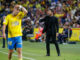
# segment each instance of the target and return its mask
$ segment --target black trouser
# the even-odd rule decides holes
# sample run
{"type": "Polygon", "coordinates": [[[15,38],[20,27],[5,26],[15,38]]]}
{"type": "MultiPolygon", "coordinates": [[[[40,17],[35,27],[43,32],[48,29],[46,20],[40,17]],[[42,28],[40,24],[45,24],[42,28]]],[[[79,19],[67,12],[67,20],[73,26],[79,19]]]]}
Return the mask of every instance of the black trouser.
{"type": "Polygon", "coordinates": [[[5,48],[5,39],[3,37],[3,46],[1,47],[5,48]]]}
{"type": "Polygon", "coordinates": [[[58,44],[56,40],[56,35],[55,37],[50,35],[47,35],[46,38],[46,46],[47,54],[51,55],[50,54],[50,41],[52,38],[52,41],[51,42],[54,43],[57,51],[58,56],[60,54],[60,50],[58,44]]]}
{"type": "Polygon", "coordinates": [[[5,39],[5,38],[3,38],[3,42],[2,47],[5,48],[5,41],[6,41],[7,39],[7,46],[8,48],[8,34],[6,34],[6,35],[6,40],[5,39]]]}

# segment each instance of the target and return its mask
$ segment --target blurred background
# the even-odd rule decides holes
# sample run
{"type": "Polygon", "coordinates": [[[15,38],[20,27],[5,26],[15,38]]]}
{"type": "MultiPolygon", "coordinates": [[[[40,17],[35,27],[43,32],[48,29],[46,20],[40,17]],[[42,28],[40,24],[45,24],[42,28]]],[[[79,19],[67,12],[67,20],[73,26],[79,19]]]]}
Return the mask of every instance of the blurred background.
{"type": "MultiPolygon", "coordinates": [[[[24,17],[22,21],[23,35],[23,40],[29,40],[27,39],[38,41],[38,39],[40,43],[40,41],[44,41],[45,39],[45,35],[44,37],[42,32],[43,28],[43,24],[45,23],[39,23],[39,20],[46,15],[46,12],[48,8],[53,9],[53,13],[55,17],[56,16],[57,17],[59,22],[60,32],[58,33],[66,35],[64,34],[66,34],[69,36],[65,38],[69,38],[67,40],[71,39],[69,40],[74,41],[72,40],[77,41],[75,40],[79,41],[80,39],[80,0],[0,0],[0,31],[2,27],[2,22],[4,18],[7,14],[10,14],[13,10],[13,8],[15,4],[19,4],[23,6],[28,10],[28,14],[24,17]],[[64,29],[69,29],[66,33],[64,29]]],[[[61,37],[59,37],[58,39],[59,41],[61,37]]]]}
{"type": "MultiPolygon", "coordinates": [[[[2,28],[4,18],[5,20],[6,15],[11,13],[13,10],[14,5],[19,4],[23,6],[28,10],[28,14],[22,19],[22,27],[23,33],[22,31],[23,35],[22,37],[23,39],[23,59],[26,60],[54,60],[52,59],[57,60],[80,60],[80,0],[0,0],[0,60],[7,60],[8,55],[7,42],[6,43],[6,44],[4,43],[5,39],[3,42],[2,33],[2,28]],[[55,15],[58,19],[59,25],[59,35],[57,36],[57,40],[59,44],[61,52],[61,56],[59,57],[57,57],[56,51],[55,47],[51,44],[51,55],[50,57],[46,57],[45,54],[46,50],[45,52],[46,47],[45,42],[45,36],[46,38],[45,34],[42,33],[44,26],[43,27],[44,23],[43,22],[41,23],[39,22],[41,18],[44,18],[42,17],[46,16],[46,12],[48,8],[52,9],[53,11],[54,17],[55,15]],[[5,50],[4,47],[1,46],[4,45],[5,44],[5,50]]],[[[18,60],[17,57],[15,50],[14,52],[15,52],[13,56],[12,60],[18,60]]],[[[6,29],[6,34],[7,36],[8,32],[6,29]]]]}

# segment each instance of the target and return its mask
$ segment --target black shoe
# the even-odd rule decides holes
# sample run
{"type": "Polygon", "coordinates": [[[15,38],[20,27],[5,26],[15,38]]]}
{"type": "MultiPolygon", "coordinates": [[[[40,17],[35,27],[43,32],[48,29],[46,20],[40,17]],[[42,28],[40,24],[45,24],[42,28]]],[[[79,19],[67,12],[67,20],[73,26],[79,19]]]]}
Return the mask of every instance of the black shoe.
{"type": "Polygon", "coordinates": [[[48,56],[50,56],[50,54],[45,55],[48,56]]]}
{"type": "Polygon", "coordinates": [[[1,48],[6,48],[4,46],[1,48]]]}
{"type": "Polygon", "coordinates": [[[60,54],[57,55],[60,56],[60,54]]]}

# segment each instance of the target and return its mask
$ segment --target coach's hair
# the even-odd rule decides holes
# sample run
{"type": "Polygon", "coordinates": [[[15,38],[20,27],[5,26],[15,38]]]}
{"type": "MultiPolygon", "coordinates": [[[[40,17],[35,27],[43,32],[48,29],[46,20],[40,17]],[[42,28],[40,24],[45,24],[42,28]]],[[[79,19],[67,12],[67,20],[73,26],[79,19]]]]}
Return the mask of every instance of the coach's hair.
{"type": "Polygon", "coordinates": [[[54,12],[54,10],[50,8],[49,7],[47,11],[51,10],[49,11],[54,12]]]}

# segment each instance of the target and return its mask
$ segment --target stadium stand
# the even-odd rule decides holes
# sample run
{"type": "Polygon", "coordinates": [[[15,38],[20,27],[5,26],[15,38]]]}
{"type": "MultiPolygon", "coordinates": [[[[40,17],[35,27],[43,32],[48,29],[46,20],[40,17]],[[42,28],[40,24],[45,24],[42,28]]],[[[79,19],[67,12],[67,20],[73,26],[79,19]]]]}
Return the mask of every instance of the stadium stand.
{"type": "Polygon", "coordinates": [[[45,16],[46,15],[46,11],[48,8],[53,9],[54,16],[56,16],[58,18],[59,22],[59,27],[62,28],[67,24],[71,25],[70,26],[70,28],[80,28],[80,1],[78,0],[9,0],[11,1],[5,0],[0,0],[0,21],[3,20],[3,16],[5,16],[10,13],[12,12],[13,8],[13,7],[15,4],[19,4],[23,6],[28,10],[28,14],[26,15],[22,21],[24,22],[22,24],[23,30],[26,26],[30,29],[25,29],[30,32],[29,35],[31,33],[32,35],[34,28],[39,27],[43,27],[43,23],[39,23],[39,19],[45,16]],[[31,22],[29,24],[25,25],[26,20],[29,20],[31,22]]]}

